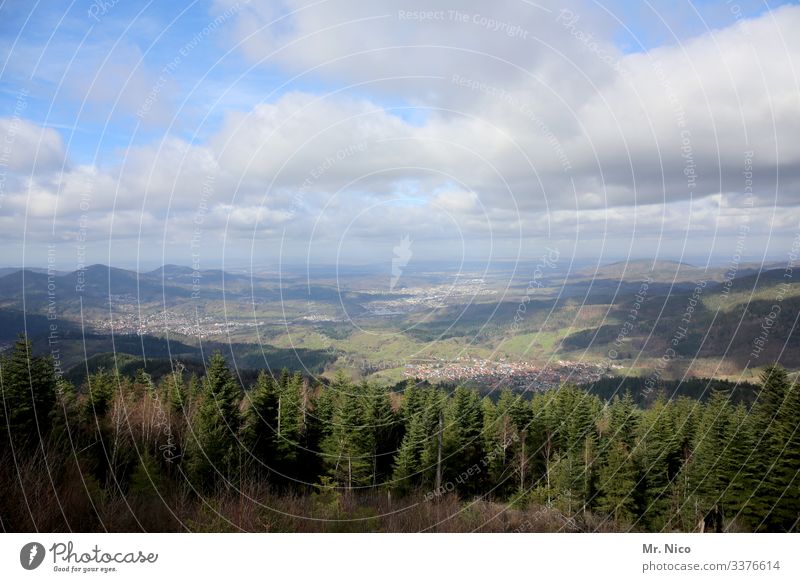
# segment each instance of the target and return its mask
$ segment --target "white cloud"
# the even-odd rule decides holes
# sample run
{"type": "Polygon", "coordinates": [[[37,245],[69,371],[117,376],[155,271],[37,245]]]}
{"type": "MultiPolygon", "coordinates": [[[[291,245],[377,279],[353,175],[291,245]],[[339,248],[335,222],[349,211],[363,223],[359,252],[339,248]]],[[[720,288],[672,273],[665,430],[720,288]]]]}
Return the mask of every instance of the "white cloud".
{"type": "Polygon", "coordinates": [[[59,169],[65,161],[65,149],[59,133],[53,129],[43,128],[19,117],[0,117],[0,153],[2,153],[2,167],[12,171],[21,176],[27,176],[59,169]]]}
{"type": "MultiPolygon", "coordinates": [[[[58,195],[57,229],[72,233],[88,181],[98,233],[112,222],[99,218],[115,210],[122,219],[114,222],[114,237],[166,234],[172,245],[188,247],[199,214],[206,239],[247,240],[286,233],[297,248],[313,241],[378,240],[388,243],[409,232],[421,247],[427,240],[498,239],[540,238],[630,241],[629,237],[674,236],[679,249],[683,235],[726,238],[745,218],[765,233],[791,233],[797,226],[791,208],[797,203],[800,172],[800,90],[794,75],[800,50],[800,7],[785,7],[748,22],[643,54],[623,55],[608,40],[609,28],[585,7],[573,6],[570,20],[561,13],[510,3],[489,7],[480,1],[453,5],[467,20],[446,14],[423,21],[400,15],[396,3],[325,2],[308,8],[293,2],[276,11],[276,4],[249,3],[236,18],[236,40],[250,60],[314,78],[337,79],[335,91],[294,90],[244,111],[226,112],[222,126],[203,142],[192,143],[171,137],[122,152],[117,162],[107,168],[70,167],[58,178],[39,176],[8,194],[4,210],[19,213],[27,205],[31,220],[44,219],[58,195]],[[746,160],[753,161],[753,211],[747,209],[742,198],[746,160]],[[775,205],[787,210],[773,220],[775,205]]],[[[57,133],[26,124],[30,138],[21,139],[13,154],[23,160],[43,149],[51,166],[65,155],[57,133]]],[[[410,13],[430,3],[410,2],[401,9],[410,13]]],[[[10,223],[7,237],[21,226],[10,223]]]]}

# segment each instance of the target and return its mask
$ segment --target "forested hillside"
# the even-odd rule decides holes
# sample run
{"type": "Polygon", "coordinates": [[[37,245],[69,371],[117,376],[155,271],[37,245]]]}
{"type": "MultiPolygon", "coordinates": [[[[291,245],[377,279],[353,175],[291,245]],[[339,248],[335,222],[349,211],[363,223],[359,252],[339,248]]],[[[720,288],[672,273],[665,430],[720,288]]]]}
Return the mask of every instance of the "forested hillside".
{"type": "Polygon", "coordinates": [[[476,531],[797,531],[800,512],[800,390],[780,367],[767,367],[752,401],[733,403],[730,392],[716,389],[704,402],[684,396],[671,400],[661,397],[641,409],[628,393],[606,400],[571,385],[531,396],[506,390],[488,397],[463,387],[450,390],[410,382],[400,394],[369,383],[353,383],[340,373],[330,385],[317,385],[299,373],[260,374],[253,385],[243,386],[219,353],[211,357],[203,377],[179,367],[156,383],[141,370],[131,376],[100,368],[78,387],[57,376],[48,358],[31,356],[30,344],[21,339],[0,362],[2,405],[0,440],[0,522],[4,531],[476,531]]]}

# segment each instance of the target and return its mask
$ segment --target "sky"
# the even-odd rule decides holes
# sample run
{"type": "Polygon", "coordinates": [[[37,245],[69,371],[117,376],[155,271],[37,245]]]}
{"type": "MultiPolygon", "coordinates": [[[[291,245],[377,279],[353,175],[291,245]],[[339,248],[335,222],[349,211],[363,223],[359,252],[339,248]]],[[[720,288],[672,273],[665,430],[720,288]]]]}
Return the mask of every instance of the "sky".
{"type": "Polygon", "coordinates": [[[389,264],[393,260],[437,261],[455,267],[466,261],[533,260],[554,248],[563,256],[602,262],[631,258],[656,258],[708,264],[788,260],[800,242],[800,79],[800,5],[782,2],[714,1],[579,2],[482,1],[230,0],[184,3],[97,0],[68,2],[1,2],[0,7],[0,241],[3,265],[51,266],[66,272],[96,262],[146,270],[169,262],[203,268],[320,264],[389,264]]]}

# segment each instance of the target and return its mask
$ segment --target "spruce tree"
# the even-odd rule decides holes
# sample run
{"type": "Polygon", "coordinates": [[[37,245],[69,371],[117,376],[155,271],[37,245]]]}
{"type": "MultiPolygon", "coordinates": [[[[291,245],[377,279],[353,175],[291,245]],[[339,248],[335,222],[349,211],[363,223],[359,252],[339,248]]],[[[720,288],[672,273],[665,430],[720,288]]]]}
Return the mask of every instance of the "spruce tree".
{"type": "Polygon", "coordinates": [[[55,403],[56,380],[51,359],[41,357],[33,357],[31,343],[21,336],[15,344],[9,358],[5,357],[0,360],[0,390],[2,390],[2,407],[0,411],[0,432],[0,442],[10,438],[16,445],[35,444],[48,433],[51,419],[50,415],[55,403]]]}
{"type": "Polygon", "coordinates": [[[259,374],[255,384],[247,396],[248,404],[246,410],[243,433],[244,442],[253,457],[252,463],[257,473],[264,475],[275,469],[276,451],[276,436],[278,401],[278,391],[274,379],[263,370],[259,374]]]}
{"type": "Polygon", "coordinates": [[[405,392],[401,412],[402,423],[404,427],[403,436],[393,467],[393,487],[402,492],[406,492],[427,482],[433,484],[432,476],[437,459],[436,448],[439,415],[443,408],[443,397],[435,389],[423,387],[409,382],[405,392]]]}
{"type": "Polygon", "coordinates": [[[643,474],[642,484],[643,520],[651,531],[660,531],[668,527],[672,503],[671,494],[673,481],[680,467],[680,452],[670,405],[660,395],[650,408],[642,414],[640,430],[641,434],[637,448],[643,474]]]}
{"type": "Polygon", "coordinates": [[[597,485],[598,489],[597,508],[608,515],[621,524],[632,524],[637,516],[637,510],[635,496],[635,490],[638,480],[638,472],[628,447],[623,439],[615,439],[610,445],[605,463],[599,470],[597,485]]]}
{"type": "Polygon", "coordinates": [[[538,489],[543,492],[548,503],[552,502],[552,486],[551,473],[556,453],[560,450],[557,443],[560,423],[559,413],[556,409],[556,404],[557,391],[550,391],[543,394],[535,395],[531,402],[532,415],[531,432],[535,439],[535,451],[539,453],[533,457],[531,461],[536,461],[538,469],[538,489]]]}
{"type": "Polygon", "coordinates": [[[202,398],[193,427],[193,437],[189,443],[189,455],[188,470],[190,478],[198,487],[209,488],[221,480],[227,483],[237,481],[240,457],[239,440],[240,415],[239,411],[240,387],[232,375],[222,355],[218,352],[211,357],[204,382],[204,389],[202,398]]]}
{"type": "Polygon", "coordinates": [[[758,401],[753,412],[759,423],[759,439],[757,450],[759,460],[757,470],[761,478],[754,493],[756,499],[751,507],[759,514],[759,529],[769,531],[797,531],[800,515],[800,390],[795,382],[790,381],[786,370],[775,364],[766,368],[762,374],[758,401]]]}
{"type": "Polygon", "coordinates": [[[420,414],[425,438],[421,444],[420,461],[421,471],[420,475],[422,484],[430,489],[436,485],[436,478],[442,468],[439,463],[440,456],[439,451],[440,433],[446,425],[446,421],[443,417],[446,411],[447,403],[447,395],[442,389],[426,388],[424,392],[423,408],[420,414]]]}
{"type": "Polygon", "coordinates": [[[333,421],[333,428],[323,445],[329,476],[336,482],[350,490],[354,488],[372,485],[375,480],[374,474],[375,468],[374,456],[375,446],[373,427],[370,423],[370,405],[364,384],[357,386],[351,385],[349,390],[345,390],[339,395],[333,421]]]}
{"type": "Polygon", "coordinates": [[[633,399],[630,392],[626,392],[622,398],[616,397],[610,407],[610,424],[611,436],[613,440],[621,439],[629,450],[635,448],[638,431],[640,412],[633,399]]]}
{"type": "Polygon", "coordinates": [[[685,468],[688,484],[688,496],[683,502],[683,510],[700,529],[713,529],[718,532],[723,530],[726,510],[722,493],[729,483],[731,476],[729,468],[725,464],[725,453],[731,420],[731,413],[728,393],[714,390],[703,410],[695,437],[691,457],[685,468]]]}
{"type": "Polygon", "coordinates": [[[374,449],[372,454],[374,462],[373,479],[373,485],[382,484],[391,477],[393,458],[398,449],[400,435],[398,418],[392,406],[391,399],[388,392],[376,384],[370,384],[364,387],[369,399],[368,422],[374,434],[373,441],[374,449]]]}
{"type": "Polygon", "coordinates": [[[476,491],[480,483],[480,474],[484,469],[482,461],[484,457],[481,435],[483,424],[481,405],[477,392],[460,386],[454,392],[448,403],[445,415],[443,439],[444,443],[444,468],[443,473],[445,481],[452,481],[461,478],[458,487],[459,491],[472,493],[476,491]]]}
{"type": "Polygon", "coordinates": [[[86,388],[87,394],[85,413],[89,419],[94,419],[95,422],[100,422],[107,413],[113,399],[115,391],[116,378],[109,372],[103,368],[101,368],[87,378],[86,388]]]}
{"type": "Polygon", "coordinates": [[[586,501],[585,482],[585,473],[581,455],[576,450],[570,451],[560,451],[555,454],[550,471],[551,497],[554,501],[554,505],[569,516],[574,515],[585,506],[586,501]]]}
{"type": "Polygon", "coordinates": [[[505,413],[505,391],[503,391],[497,406],[489,396],[483,398],[482,405],[483,429],[481,434],[483,441],[483,447],[486,452],[486,465],[487,479],[492,484],[495,494],[504,494],[510,488],[502,483],[504,476],[510,465],[510,457],[508,450],[513,423],[509,415],[505,413]]]}
{"type": "Polygon", "coordinates": [[[758,515],[760,501],[753,495],[761,480],[763,473],[758,471],[766,465],[757,459],[758,453],[757,447],[758,443],[757,429],[760,422],[755,415],[750,414],[744,404],[739,404],[732,413],[730,422],[725,464],[729,471],[727,488],[723,499],[728,508],[732,522],[725,526],[727,532],[731,526],[736,531],[754,531],[762,521],[758,515]]]}
{"type": "Polygon", "coordinates": [[[424,422],[422,413],[406,419],[404,435],[393,465],[392,484],[395,489],[402,493],[407,493],[420,483],[422,470],[421,453],[426,437],[424,422]]]}
{"type": "Polygon", "coordinates": [[[188,394],[190,398],[196,397],[201,395],[203,391],[203,385],[197,375],[193,373],[189,378],[188,387],[188,394]]]}
{"type": "Polygon", "coordinates": [[[305,400],[303,378],[299,372],[293,375],[282,374],[279,381],[275,438],[276,460],[280,471],[289,478],[296,478],[301,445],[305,428],[305,400]]]}
{"type": "Polygon", "coordinates": [[[183,368],[180,367],[166,376],[166,389],[171,410],[173,414],[180,415],[185,414],[185,409],[188,404],[189,392],[183,378],[183,368]]]}

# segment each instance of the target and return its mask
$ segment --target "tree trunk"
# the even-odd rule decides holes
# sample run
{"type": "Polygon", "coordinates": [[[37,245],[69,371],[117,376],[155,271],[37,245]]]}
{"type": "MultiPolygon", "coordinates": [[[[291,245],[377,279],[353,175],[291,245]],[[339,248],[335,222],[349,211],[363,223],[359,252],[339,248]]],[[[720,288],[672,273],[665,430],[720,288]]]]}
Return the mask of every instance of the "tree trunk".
{"type": "Polygon", "coordinates": [[[436,470],[435,491],[438,497],[442,483],[442,459],[443,437],[443,411],[440,411],[439,416],[438,442],[437,445],[437,463],[436,470]]]}
{"type": "Polygon", "coordinates": [[[281,398],[280,395],[278,399],[277,416],[277,436],[280,437],[281,427],[281,398]]]}
{"type": "Polygon", "coordinates": [[[350,455],[348,453],[348,491],[352,491],[352,459],[350,455]]]}

